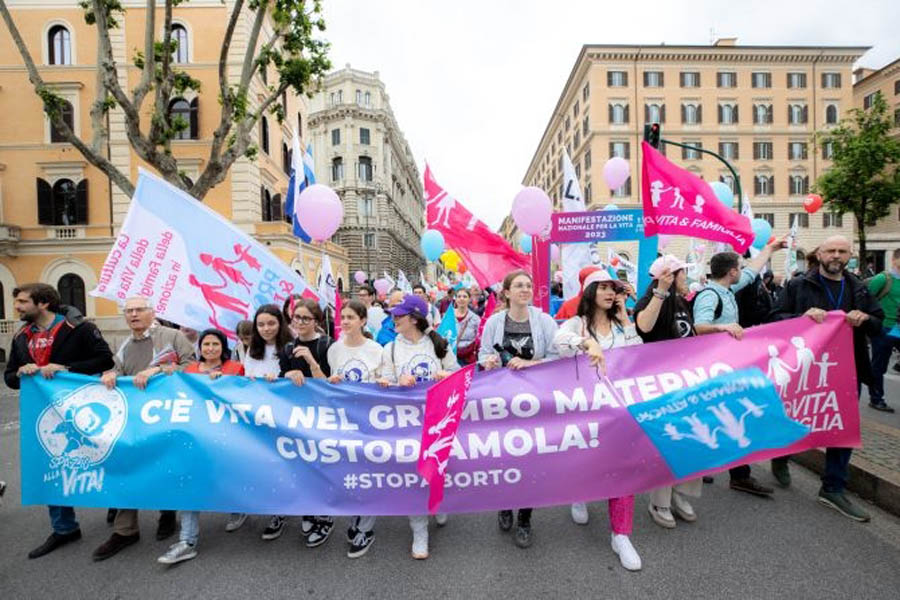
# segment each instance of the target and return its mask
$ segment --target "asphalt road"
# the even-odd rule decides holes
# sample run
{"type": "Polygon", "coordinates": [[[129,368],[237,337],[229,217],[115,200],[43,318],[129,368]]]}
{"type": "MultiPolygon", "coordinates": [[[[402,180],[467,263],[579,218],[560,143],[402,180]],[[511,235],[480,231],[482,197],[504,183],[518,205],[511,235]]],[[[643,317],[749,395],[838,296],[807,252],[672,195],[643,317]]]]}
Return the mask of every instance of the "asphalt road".
{"type": "MultiPolygon", "coordinates": [[[[586,528],[571,523],[567,506],[535,511],[535,543],[528,551],[515,548],[511,535],[499,533],[494,514],[453,515],[445,528],[431,528],[431,559],[417,562],[409,558],[410,531],[405,518],[383,518],[376,525],[376,542],[367,555],[357,560],[346,559],[343,535],[346,519],[340,519],[334,536],[323,546],[309,550],[302,545],[296,520],[280,539],[268,543],[258,538],[265,520],[257,516],[235,534],[224,533],[225,515],[203,514],[199,558],[170,568],[155,563],[171,541],[155,541],[155,513],[142,513],[143,540],[108,561],[93,564],[90,552],[110,534],[103,510],[78,511],[84,539],[35,561],[25,555],[50,533],[45,508],[19,504],[19,453],[16,397],[6,392],[0,399],[0,477],[10,484],[0,515],[0,599],[225,598],[634,598],[686,598],[896,599],[900,585],[900,520],[864,502],[874,518],[870,524],[856,524],[814,502],[819,480],[809,472],[793,464],[794,486],[777,492],[774,499],[762,499],[727,490],[727,475],[720,475],[695,504],[700,518],[694,525],[680,522],[676,530],[662,530],[649,520],[644,495],[637,499],[633,541],[643,560],[644,570],[633,574],[622,569],[610,549],[605,502],[590,504],[591,522],[586,528]]],[[[771,477],[764,466],[756,466],[755,475],[770,483],[771,477]]]]}

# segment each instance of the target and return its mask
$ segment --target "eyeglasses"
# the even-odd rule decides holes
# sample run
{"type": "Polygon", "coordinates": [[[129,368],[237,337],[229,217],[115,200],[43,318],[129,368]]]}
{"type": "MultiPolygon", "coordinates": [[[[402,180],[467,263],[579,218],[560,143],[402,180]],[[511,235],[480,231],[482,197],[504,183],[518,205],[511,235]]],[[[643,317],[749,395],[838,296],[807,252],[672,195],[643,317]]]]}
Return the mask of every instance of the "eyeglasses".
{"type": "Polygon", "coordinates": [[[314,317],[310,316],[307,316],[293,315],[292,319],[294,322],[309,323],[315,321],[314,317]]]}
{"type": "Polygon", "coordinates": [[[123,310],[124,314],[138,314],[151,309],[148,308],[150,307],[138,307],[134,308],[127,308],[123,310]]]}

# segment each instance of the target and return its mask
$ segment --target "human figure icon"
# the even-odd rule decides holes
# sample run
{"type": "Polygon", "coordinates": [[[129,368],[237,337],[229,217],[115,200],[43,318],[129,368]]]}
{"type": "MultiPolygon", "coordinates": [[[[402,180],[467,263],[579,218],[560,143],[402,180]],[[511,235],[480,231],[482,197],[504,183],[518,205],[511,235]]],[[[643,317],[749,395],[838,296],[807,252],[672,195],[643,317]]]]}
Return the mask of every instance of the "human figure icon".
{"type": "Polygon", "coordinates": [[[661,201],[661,196],[663,192],[672,189],[663,187],[662,181],[656,180],[650,183],[651,199],[651,203],[654,208],[658,207],[661,201]]]}
{"type": "Polygon", "coordinates": [[[837,362],[829,362],[829,352],[824,352],[821,356],[821,361],[813,361],[819,368],[819,372],[818,387],[827,387],[828,383],[827,382],[828,372],[829,368],[838,364],[837,362]]]}
{"type": "Polygon", "coordinates": [[[681,194],[680,189],[681,188],[675,187],[673,200],[671,208],[680,210],[684,210],[684,198],[681,194]]]}
{"type": "Polygon", "coordinates": [[[800,372],[800,376],[797,387],[795,391],[798,392],[808,389],[808,382],[809,372],[812,364],[815,360],[815,356],[811,350],[806,347],[804,339],[799,336],[791,337],[791,343],[795,346],[798,363],[797,368],[800,372]]]}
{"type": "Polygon", "coordinates": [[[783,398],[786,396],[788,386],[791,380],[791,376],[790,372],[796,370],[790,368],[779,356],[778,348],[773,344],[768,345],[768,352],[770,357],[768,362],[767,377],[773,381],[778,390],[779,395],[783,398]]]}
{"type": "Polygon", "coordinates": [[[704,198],[699,194],[695,196],[695,203],[692,207],[695,212],[702,215],[703,210],[703,206],[705,202],[704,198]]]}

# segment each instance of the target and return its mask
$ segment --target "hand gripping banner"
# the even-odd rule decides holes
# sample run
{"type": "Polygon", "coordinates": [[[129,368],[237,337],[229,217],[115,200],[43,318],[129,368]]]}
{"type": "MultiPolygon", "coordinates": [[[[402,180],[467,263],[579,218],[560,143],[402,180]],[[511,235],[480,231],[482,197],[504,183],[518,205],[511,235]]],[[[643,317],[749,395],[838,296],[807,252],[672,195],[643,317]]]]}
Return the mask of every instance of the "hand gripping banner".
{"type": "MultiPolygon", "coordinates": [[[[476,373],[467,394],[445,468],[442,512],[464,512],[501,509],[513,505],[538,507],[629,495],[741,464],[824,446],[859,446],[859,419],[851,330],[839,313],[831,313],[822,325],[804,317],[749,329],[741,342],[722,334],[617,349],[607,353],[608,378],[600,378],[584,357],[556,360],[517,372],[502,370],[476,373]]],[[[404,388],[308,380],[300,387],[284,379],[273,383],[226,376],[214,381],[199,375],[156,375],[143,392],[121,377],[118,389],[108,390],[95,378],[61,372],[54,378],[22,377],[21,423],[23,503],[102,507],[171,509],[272,514],[397,515],[428,513],[428,482],[417,472],[424,421],[437,428],[448,412],[424,414],[428,384],[404,388]]]]}

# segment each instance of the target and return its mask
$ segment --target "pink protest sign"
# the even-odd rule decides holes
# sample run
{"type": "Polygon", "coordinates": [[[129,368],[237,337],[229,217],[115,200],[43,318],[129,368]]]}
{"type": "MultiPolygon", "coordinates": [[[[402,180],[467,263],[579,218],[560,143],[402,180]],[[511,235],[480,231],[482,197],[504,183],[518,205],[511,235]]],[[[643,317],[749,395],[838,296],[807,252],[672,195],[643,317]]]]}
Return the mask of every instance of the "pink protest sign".
{"type": "Polygon", "coordinates": [[[646,142],[642,142],[642,190],[645,232],[648,237],[658,234],[672,234],[688,236],[730,244],[738,252],[742,253],[752,244],[754,236],[749,219],[724,205],[720,202],[707,182],[690,172],[675,165],[646,142]]]}
{"type": "Polygon", "coordinates": [[[451,448],[455,439],[461,416],[476,365],[474,364],[461,369],[428,389],[422,430],[421,447],[417,470],[429,484],[429,492],[428,507],[430,512],[436,512],[443,498],[444,492],[444,475],[450,458],[451,448]]]}

